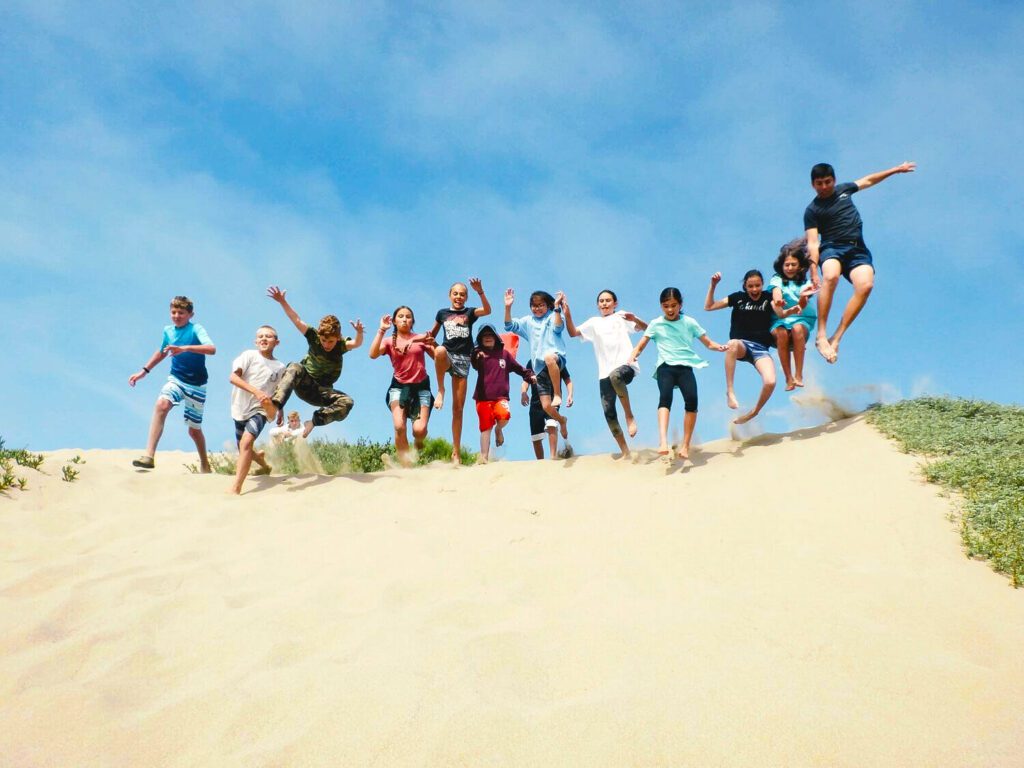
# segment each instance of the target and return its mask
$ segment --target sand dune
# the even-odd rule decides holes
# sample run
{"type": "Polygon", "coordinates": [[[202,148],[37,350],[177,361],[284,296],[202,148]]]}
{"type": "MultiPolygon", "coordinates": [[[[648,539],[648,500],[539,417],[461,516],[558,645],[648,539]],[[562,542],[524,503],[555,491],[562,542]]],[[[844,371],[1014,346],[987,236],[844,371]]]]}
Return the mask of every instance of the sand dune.
{"type": "Polygon", "coordinates": [[[1004,766],[1024,763],[1023,663],[1024,597],[984,564],[964,559],[947,500],[917,478],[914,458],[901,454],[862,421],[855,418],[815,431],[706,445],[684,472],[598,457],[388,472],[372,476],[253,478],[241,499],[224,495],[230,478],[186,474],[192,454],[160,453],[154,474],[131,469],[132,452],[88,451],[77,483],[60,482],[58,461],[78,451],[51,453],[46,477],[29,472],[30,491],[0,497],[0,766],[1004,766]]]}

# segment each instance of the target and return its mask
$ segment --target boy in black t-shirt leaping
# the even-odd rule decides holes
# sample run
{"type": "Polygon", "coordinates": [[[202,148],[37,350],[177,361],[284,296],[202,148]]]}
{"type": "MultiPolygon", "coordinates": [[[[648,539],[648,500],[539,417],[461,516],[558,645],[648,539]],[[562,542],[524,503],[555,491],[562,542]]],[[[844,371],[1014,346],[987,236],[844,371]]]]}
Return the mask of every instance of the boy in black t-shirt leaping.
{"type": "Polygon", "coordinates": [[[862,177],[856,181],[836,185],[834,167],[825,163],[816,164],[811,170],[811,182],[817,196],[805,210],[804,217],[811,278],[815,288],[821,287],[818,297],[818,323],[816,345],[819,352],[829,363],[836,363],[840,340],[864,306],[874,285],[874,271],[871,254],[863,240],[861,218],[851,198],[852,194],[875,185],[893,175],[914,172],[917,163],[905,162],[898,166],[862,177]],[[854,293],[845,307],[841,321],[831,337],[826,336],[827,320],[840,274],[852,284],[854,293]]]}

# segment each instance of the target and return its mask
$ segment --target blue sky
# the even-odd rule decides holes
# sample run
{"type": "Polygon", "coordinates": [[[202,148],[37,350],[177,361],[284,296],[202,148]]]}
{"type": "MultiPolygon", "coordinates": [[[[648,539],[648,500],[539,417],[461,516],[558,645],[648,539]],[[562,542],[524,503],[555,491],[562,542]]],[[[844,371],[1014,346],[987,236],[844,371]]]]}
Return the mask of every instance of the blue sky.
{"type": "MultiPolygon", "coordinates": [[[[1024,366],[1016,350],[1024,304],[1024,221],[1012,196],[1022,172],[1024,7],[1016,3],[801,3],[611,4],[373,3],[213,4],[5,3],[0,14],[0,255],[6,372],[0,381],[0,434],[9,445],[42,448],[143,447],[152,406],[168,364],[133,391],[126,382],[158,345],[171,295],[188,294],[215,342],[205,428],[212,448],[230,442],[228,368],[262,322],[278,326],[284,361],[302,356],[303,342],[264,290],[279,283],[307,322],[329,312],[374,326],[381,314],[408,303],[425,330],[454,280],[480,275],[500,320],[502,289],[517,288],[521,315],[533,289],[566,290],[578,321],[590,316],[599,289],[616,289],[623,307],[650,319],[666,284],[683,289],[686,307],[718,341],[728,337],[728,313],[701,311],[709,274],[721,269],[730,288],[752,266],[768,272],[780,245],[801,231],[812,163],[832,161],[842,181],[913,159],[920,169],[856,196],[878,271],[875,293],[845,341],[838,366],[811,359],[808,377],[825,393],[856,404],[928,392],[1020,403],[1024,366]]],[[[391,367],[363,350],[348,356],[340,386],[357,400],[349,420],[321,431],[331,438],[389,437],[391,424],[382,400],[391,367]]],[[[578,389],[570,424],[578,450],[611,450],[597,395],[596,371],[590,347],[570,341],[569,362],[578,389]]],[[[699,374],[701,440],[728,434],[720,355],[709,355],[712,366],[699,374]]],[[[757,428],[775,431],[820,421],[821,414],[793,404],[780,388],[757,428]]],[[[653,349],[633,390],[644,445],[656,439],[653,349]]],[[[525,409],[516,409],[507,456],[529,456],[525,409]]],[[[160,448],[192,446],[175,411],[160,448]]],[[[739,396],[748,403],[757,389],[753,372],[740,367],[739,396]]],[[[448,410],[432,419],[431,434],[448,434],[448,410]]],[[[467,408],[467,443],[476,443],[475,415],[467,408]]]]}

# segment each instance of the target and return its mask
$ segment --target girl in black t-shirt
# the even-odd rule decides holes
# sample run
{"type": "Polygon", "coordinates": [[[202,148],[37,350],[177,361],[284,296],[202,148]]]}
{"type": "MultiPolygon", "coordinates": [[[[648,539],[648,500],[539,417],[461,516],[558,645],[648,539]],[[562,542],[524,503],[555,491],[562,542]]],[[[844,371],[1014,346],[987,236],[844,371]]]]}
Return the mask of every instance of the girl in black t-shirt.
{"type": "Polygon", "coordinates": [[[705,303],[705,311],[713,311],[731,307],[730,339],[725,356],[725,368],[728,406],[733,410],[739,407],[733,387],[736,361],[740,360],[753,364],[762,378],[762,388],[757,402],[753,409],[734,419],[734,423],[743,424],[757,416],[772,394],[776,384],[775,366],[770,350],[775,341],[770,329],[776,316],[785,317],[803,310],[799,304],[780,313],[774,306],[771,293],[764,292],[764,279],[760,271],[753,269],[745,274],[742,283],[743,290],[731,294],[725,299],[716,300],[714,295],[716,287],[722,277],[720,272],[713,273],[705,303]]]}

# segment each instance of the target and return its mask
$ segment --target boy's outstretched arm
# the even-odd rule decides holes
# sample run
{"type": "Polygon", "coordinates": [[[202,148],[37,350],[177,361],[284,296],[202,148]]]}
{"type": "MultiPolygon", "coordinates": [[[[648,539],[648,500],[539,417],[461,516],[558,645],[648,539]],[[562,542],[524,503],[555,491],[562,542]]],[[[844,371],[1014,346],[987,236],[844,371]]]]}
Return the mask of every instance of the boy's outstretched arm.
{"type": "Polygon", "coordinates": [[[356,333],[355,337],[353,338],[346,339],[345,346],[345,351],[348,352],[361,346],[364,340],[364,334],[365,328],[360,319],[355,320],[357,321],[350,321],[350,325],[355,329],[356,333]]]}
{"type": "Polygon", "coordinates": [[[807,246],[807,253],[809,262],[810,278],[811,282],[815,289],[819,288],[821,284],[819,269],[820,249],[819,232],[816,226],[805,230],[807,246]]]}
{"type": "Polygon", "coordinates": [[[309,327],[306,323],[304,323],[295,311],[286,300],[286,291],[281,290],[278,286],[270,286],[267,290],[267,295],[280,304],[286,315],[290,319],[301,334],[305,335],[309,327]]]}
{"type": "Polygon", "coordinates": [[[714,311],[728,307],[728,299],[715,300],[714,294],[716,286],[721,281],[722,277],[721,272],[716,272],[711,276],[710,283],[704,307],[705,311],[714,311]]]}
{"type": "Polygon", "coordinates": [[[476,317],[481,317],[489,315],[492,310],[491,306],[485,294],[481,279],[477,277],[470,277],[470,287],[477,293],[481,303],[481,306],[475,310],[476,317]]]}
{"type": "Polygon", "coordinates": [[[139,380],[151,372],[151,369],[161,362],[168,355],[162,350],[156,350],[144,366],[137,372],[129,377],[129,385],[134,387],[138,380],[139,380]]]}
{"type": "Polygon", "coordinates": [[[581,333],[574,323],[571,314],[571,312],[567,298],[563,293],[562,295],[562,307],[564,315],[564,319],[565,327],[571,337],[577,337],[581,336],[581,333]]]}
{"type": "Polygon", "coordinates": [[[861,178],[855,182],[859,191],[875,185],[895,174],[910,173],[916,171],[916,162],[906,161],[904,163],[889,169],[871,174],[861,178]]]}

